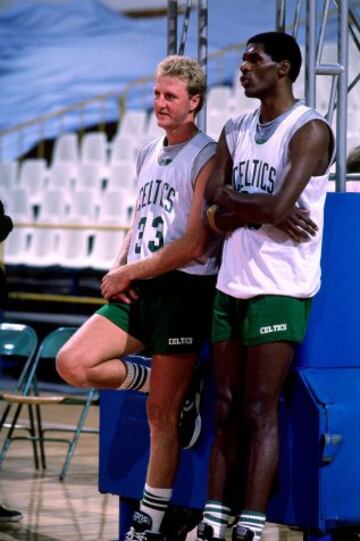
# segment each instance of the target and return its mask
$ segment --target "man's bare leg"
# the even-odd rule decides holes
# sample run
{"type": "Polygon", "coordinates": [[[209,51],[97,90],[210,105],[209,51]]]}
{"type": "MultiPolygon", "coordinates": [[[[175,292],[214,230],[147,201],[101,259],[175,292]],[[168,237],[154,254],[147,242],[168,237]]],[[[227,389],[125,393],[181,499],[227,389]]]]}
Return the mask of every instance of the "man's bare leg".
{"type": "Polygon", "coordinates": [[[94,314],[87,320],[61,349],[56,360],[57,369],[62,378],[69,383],[77,387],[89,387],[113,389],[119,388],[124,381],[127,374],[126,365],[118,359],[122,357],[142,350],[144,346],[141,342],[128,334],[106,318],[98,314],[94,314]]]}
{"type": "Polygon", "coordinates": [[[179,461],[179,420],[181,409],[190,385],[196,360],[196,355],[156,355],[153,357],[150,384],[150,390],[147,407],[147,411],[151,438],[150,455],[144,493],[140,508],[141,512],[146,514],[151,520],[150,529],[154,532],[158,532],[172,494],[172,489],[179,461]]]}

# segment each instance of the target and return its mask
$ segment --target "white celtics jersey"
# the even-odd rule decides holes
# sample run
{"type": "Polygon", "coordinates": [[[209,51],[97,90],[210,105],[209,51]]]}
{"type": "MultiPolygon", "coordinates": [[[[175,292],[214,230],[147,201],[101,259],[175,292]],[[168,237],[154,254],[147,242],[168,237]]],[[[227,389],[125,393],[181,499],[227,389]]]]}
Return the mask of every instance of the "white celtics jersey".
{"type": "MultiPolygon", "coordinates": [[[[323,214],[328,178],[328,174],[312,177],[297,202],[298,207],[309,209],[311,218],[319,227],[318,233],[307,242],[299,243],[292,241],[286,233],[271,225],[256,226],[251,224],[237,229],[227,236],[224,245],[221,265],[218,278],[217,288],[223,292],[237,298],[251,298],[262,294],[291,296],[301,298],[312,297],[320,288],[320,262],[323,222],[323,214]]],[[[311,119],[325,120],[316,112],[303,105],[297,105],[287,114],[267,140],[260,142],[256,142],[257,125],[259,121],[259,110],[243,115],[237,119],[229,122],[226,128],[227,143],[233,159],[233,188],[240,192],[274,194],[280,189],[287,160],[289,143],[295,131],[311,119]]]]}
{"type": "MultiPolygon", "coordinates": [[[[173,160],[159,160],[163,147],[163,138],[159,139],[148,151],[138,175],[137,198],[131,241],[128,254],[128,262],[140,260],[150,256],[163,246],[181,237],[185,234],[190,211],[192,205],[194,189],[192,171],[194,161],[202,150],[209,145],[215,146],[214,141],[200,131],[175,155],[173,160]]],[[[208,253],[197,260],[192,261],[178,269],[191,274],[204,275],[215,274],[217,270],[217,258],[208,253]]],[[[215,152],[214,147],[211,154],[215,152]]]]}

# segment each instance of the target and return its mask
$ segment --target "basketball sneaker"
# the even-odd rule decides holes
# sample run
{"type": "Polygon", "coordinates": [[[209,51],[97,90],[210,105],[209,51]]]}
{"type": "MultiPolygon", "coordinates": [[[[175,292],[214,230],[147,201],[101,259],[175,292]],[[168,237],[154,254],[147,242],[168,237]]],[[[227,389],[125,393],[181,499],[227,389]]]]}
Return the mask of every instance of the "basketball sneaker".
{"type": "Polygon", "coordinates": [[[197,442],[201,432],[202,420],[201,422],[200,408],[201,396],[203,388],[203,381],[198,372],[196,372],[184,403],[180,417],[179,426],[179,434],[180,446],[184,449],[191,449],[197,442]]]}
{"type": "Polygon", "coordinates": [[[200,522],[198,526],[195,541],[225,541],[220,539],[213,536],[213,530],[212,526],[204,522],[200,522]]]}
{"type": "Polygon", "coordinates": [[[232,535],[232,541],[251,541],[255,538],[255,533],[250,529],[239,524],[233,528],[232,535]]]}
{"type": "Polygon", "coordinates": [[[7,508],[4,506],[0,505],[0,522],[16,522],[20,521],[23,517],[22,513],[16,510],[12,510],[7,508]]]}
{"type": "Polygon", "coordinates": [[[147,514],[143,512],[139,511],[135,511],[133,515],[132,525],[129,530],[125,535],[125,541],[160,541],[164,540],[164,536],[160,533],[153,532],[151,531],[152,525],[152,521],[151,517],[147,514]]]}

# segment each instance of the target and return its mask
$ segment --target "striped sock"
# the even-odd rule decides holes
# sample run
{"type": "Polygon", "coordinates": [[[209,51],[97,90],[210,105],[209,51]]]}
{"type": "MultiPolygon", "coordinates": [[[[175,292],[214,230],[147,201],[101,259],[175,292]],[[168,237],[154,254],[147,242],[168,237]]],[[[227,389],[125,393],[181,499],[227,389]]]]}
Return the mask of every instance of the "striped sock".
{"type": "Polygon", "coordinates": [[[230,509],[227,505],[226,507],[222,502],[210,500],[206,503],[203,515],[203,522],[211,526],[213,530],[213,537],[221,539],[225,539],[225,535],[228,522],[230,514],[230,509]]]}
{"type": "Polygon", "coordinates": [[[240,526],[247,528],[254,532],[255,536],[253,541],[259,541],[261,537],[262,532],[265,525],[266,515],[262,513],[255,511],[247,510],[243,510],[240,515],[237,522],[235,527],[239,525],[240,526]]]}
{"type": "Polygon", "coordinates": [[[145,513],[150,516],[152,523],[151,531],[157,533],[160,531],[161,523],[169,504],[172,494],[172,488],[168,489],[150,487],[146,483],[143,494],[143,498],[140,504],[140,511],[145,513]]]}
{"type": "Polygon", "coordinates": [[[127,371],[126,378],[118,389],[121,390],[135,390],[147,393],[149,392],[150,372],[150,368],[142,365],[133,363],[128,361],[122,360],[125,366],[127,371]]]}

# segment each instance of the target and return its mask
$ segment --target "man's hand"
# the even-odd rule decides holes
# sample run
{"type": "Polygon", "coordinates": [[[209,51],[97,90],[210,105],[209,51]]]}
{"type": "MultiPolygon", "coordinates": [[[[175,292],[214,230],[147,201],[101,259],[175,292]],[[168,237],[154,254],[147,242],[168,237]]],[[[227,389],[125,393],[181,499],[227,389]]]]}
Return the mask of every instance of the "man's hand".
{"type": "Polygon", "coordinates": [[[278,227],[288,234],[290,238],[296,242],[306,242],[310,240],[314,236],[317,234],[318,228],[316,224],[310,219],[310,212],[308,209],[294,208],[289,215],[278,227]]]}
{"type": "Polygon", "coordinates": [[[107,301],[111,300],[118,300],[128,304],[139,298],[137,293],[134,288],[131,287],[131,280],[128,276],[126,265],[109,271],[103,278],[101,284],[101,292],[103,296],[107,301]]]}

